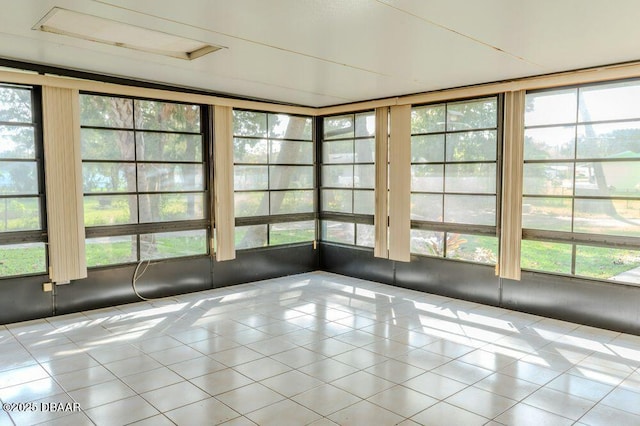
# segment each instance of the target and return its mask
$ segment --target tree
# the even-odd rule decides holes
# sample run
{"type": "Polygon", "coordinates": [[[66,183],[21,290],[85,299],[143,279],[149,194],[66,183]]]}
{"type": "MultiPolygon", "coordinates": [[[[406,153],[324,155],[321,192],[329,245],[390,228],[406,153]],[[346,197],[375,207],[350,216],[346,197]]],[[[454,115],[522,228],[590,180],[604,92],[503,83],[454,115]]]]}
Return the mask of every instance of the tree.
{"type": "MultiPolygon", "coordinates": [[[[203,189],[204,181],[202,166],[202,139],[200,133],[200,110],[199,106],[102,96],[83,95],[81,99],[82,125],[100,128],[83,129],[83,157],[86,161],[84,167],[85,192],[117,194],[122,191],[128,193],[126,206],[127,216],[116,218],[116,224],[188,219],[198,215],[196,211],[196,197],[202,197],[197,194],[180,194],[184,188],[193,188],[199,191],[203,189]],[[176,193],[172,194],[158,194],[159,191],[176,193]],[[107,184],[95,185],[106,180],[107,184]]],[[[156,250],[155,240],[146,245],[146,256],[151,256],[156,250]]],[[[108,217],[100,213],[100,221],[88,220],[87,225],[114,224],[102,222],[108,217]]],[[[114,196],[110,195],[103,198],[108,205],[114,196]]],[[[133,253],[136,249],[135,239],[130,247],[133,253]]],[[[96,207],[102,209],[104,205],[96,207]]]]}
{"type": "MultiPolygon", "coordinates": [[[[306,142],[285,142],[289,140],[311,140],[311,123],[309,119],[278,115],[259,112],[236,110],[234,114],[234,143],[235,157],[243,162],[255,162],[262,165],[293,164],[299,163],[303,154],[300,146],[306,142]],[[279,150],[274,148],[274,143],[280,143],[279,150]],[[268,158],[274,154],[276,158],[268,158]]],[[[261,192],[253,211],[270,213],[279,211],[293,191],[273,191],[266,190],[261,192]]],[[[268,226],[249,227],[238,244],[241,248],[259,246],[268,240],[268,226]]],[[[277,177],[272,176],[266,188],[286,188],[290,189],[295,186],[295,175],[296,167],[283,167],[277,177]]]]}
{"type": "MultiPolygon", "coordinates": [[[[32,89],[8,86],[0,86],[0,195],[6,196],[21,195],[32,195],[36,198],[39,191],[32,106],[32,89]]],[[[5,197],[0,208],[3,217],[0,223],[0,231],[12,231],[38,229],[40,225],[40,211],[38,201],[33,198],[11,198],[5,197]]]]}

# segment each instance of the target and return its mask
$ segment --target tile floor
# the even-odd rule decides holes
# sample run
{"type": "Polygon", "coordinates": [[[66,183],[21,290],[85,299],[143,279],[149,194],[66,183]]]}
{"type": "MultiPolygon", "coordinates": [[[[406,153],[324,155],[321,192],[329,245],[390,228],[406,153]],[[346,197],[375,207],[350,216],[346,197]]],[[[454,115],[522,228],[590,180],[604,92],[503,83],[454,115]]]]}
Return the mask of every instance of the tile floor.
{"type": "Polygon", "coordinates": [[[0,411],[0,426],[41,424],[54,425],[256,425],[442,425],[640,425],[640,341],[638,337],[321,272],[317,272],[41,320],[0,326],[0,398],[9,412],[0,411]],[[79,403],[80,411],[59,411],[50,407],[70,407],[79,403]]]}

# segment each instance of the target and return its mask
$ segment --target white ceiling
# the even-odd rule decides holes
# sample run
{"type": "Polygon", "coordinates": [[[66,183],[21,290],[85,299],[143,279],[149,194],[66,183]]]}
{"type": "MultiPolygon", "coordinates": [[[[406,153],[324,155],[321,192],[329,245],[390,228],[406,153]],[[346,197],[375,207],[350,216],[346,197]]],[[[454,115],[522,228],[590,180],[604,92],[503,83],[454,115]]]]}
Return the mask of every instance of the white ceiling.
{"type": "Polygon", "coordinates": [[[387,97],[635,60],[640,60],[640,2],[636,0],[243,0],[0,0],[0,57],[243,96],[316,107],[387,97]],[[220,51],[191,62],[37,31],[31,28],[55,6],[226,47],[220,51]]]}

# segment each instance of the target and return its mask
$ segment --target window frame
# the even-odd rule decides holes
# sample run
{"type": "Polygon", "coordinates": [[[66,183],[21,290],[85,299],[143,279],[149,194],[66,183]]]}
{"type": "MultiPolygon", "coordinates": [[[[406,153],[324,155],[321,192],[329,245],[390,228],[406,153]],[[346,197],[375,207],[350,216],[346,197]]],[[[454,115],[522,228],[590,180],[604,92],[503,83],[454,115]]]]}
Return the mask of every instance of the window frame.
{"type": "Polygon", "coordinates": [[[640,157],[630,158],[578,157],[579,127],[604,124],[640,123],[640,117],[630,118],[599,120],[580,120],[580,102],[581,90],[603,86],[622,84],[629,82],[636,82],[640,85],[640,78],[627,78],[530,90],[526,90],[526,96],[539,94],[573,90],[575,94],[575,113],[573,121],[566,121],[555,123],[524,125],[524,131],[532,129],[572,128],[572,136],[571,157],[551,159],[529,159],[523,157],[523,172],[527,164],[572,164],[572,186],[570,195],[534,194],[526,194],[523,181],[523,206],[526,199],[567,199],[571,205],[571,230],[566,231],[529,228],[522,227],[522,242],[527,241],[549,243],[553,243],[570,246],[570,269],[569,273],[521,267],[523,271],[571,277],[634,286],[640,285],[636,283],[600,278],[576,273],[577,253],[580,247],[585,247],[634,250],[640,254],[640,235],[636,236],[608,234],[574,231],[574,225],[576,218],[576,200],[629,201],[640,202],[640,193],[636,196],[593,196],[582,194],[576,194],[576,168],[578,164],[584,163],[595,164],[634,162],[640,164],[640,157]]]}
{"type": "Polygon", "coordinates": [[[351,166],[353,170],[352,177],[356,176],[355,167],[359,165],[373,166],[375,171],[375,158],[376,136],[375,131],[370,135],[356,136],[356,116],[361,115],[370,115],[376,118],[376,109],[365,109],[321,116],[317,116],[317,136],[318,140],[317,149],[317,156],[319,160],[319,166],[317,171],[318,197],[319,240],[325,243],[344,245],[367,249],[373,249],[372,245],[358,244],[359,236],[358,225],[374,226],[375,206],[375,181],[372,188],[357,188],[354,180],[349,187],[326,186],[323,177],[323,170],[325,166],[351,166]],[[323,210],[323,190],[343,190],[351,192],[352,213],[323,210]],[[353,141],[354,158],[351,162],[337,163],[324,163],[325,143],[334,143],[342,141],[353,141]],[[325,139],[324,124],[326,119],[351,115],[353,119],[353,132],[352,136],[325,139]],[[353,225],[353,242],[349,243],[328,239],[325,230],[328,222],[337,222],[346,225],[353,225]],[[371,192],[374,198],[374,210],[370,214],[354,213],[355,207],[355,192],[371,192]],[[356,143],[360,140],[372,140],[374,145],[374,151],[371,162],[355,162],[356,143]]]}
{"type": "Polygon", "coordinates": [[[504,92],[473,97],[438,101],[412,105],[412,111],[417,108],[441,105],[445,107],[445,120],[444,129],[440,131],[423,132],[411,133],[412,142],[415,136],[443,135],[443,161],[413,161],[413,151],[411,162],[412,170],[414,165],[433,166],[442,166],[442,192],[428,191],[416,191],[411,187],[411,197],[415,194],[438,195],[442,196],[442,221],[438,221],[411,219],[410,230],[429,231],[442,234],[442,255],[433,255],[411,251],[411,256],[432,257],[447,260],[488,265],[494,265],[499,262],[500,248],[500,230],[502,214],[502,188],[504,133],[504,92]],[[448,222],[444,220],[446,195],[480,196],[495,196],[495,225],[469,224],[464,223],[448,222]],[[447,161],[447,135],[473,132],[494,131],[496,135],[496,151],[495,160],[447,161]],[[447,191],[445,187],[447,165],[464,165],[467,164],[495,164],[495,193],[479,192],[461,192],[447,191]],[[496,126],[470,129],[461,129],[447,130],[447,114],[449,105],[473,101],[479,101],[485,99],[495,99],[496,105],[496,126]],[[450,235],[464,235],[496,238],[496,245],[495,262],[481,262],[448,256],[447,244],[450,235]]]}
{"type": "Polygon", "coordinates": [[[35,243],[44,245],[44,269],[36,272],[7,275],[0,275],[0,280],[26,276],[42,275],[47,274],[49,267],[46,198],[44,163],[44,148],[42,118],[42,90],[40,86],[9,83],[0,82],[0,88],[12,88],[29,90],[31,94],[31,122],[8,122],[0,121],[1,126],[33,127],[34,139],[34,157],[29,159],[21,158],[0,158],[0,164],[5,161],[18,162],[32,162],[36,164],[38,194],[22,194],[0,195],[0,202],[13,198],[37,198],[39,210],[39,228],[31,230],[5,231],[0,231],[0,247],[5,246],[35,243]]]}
{"type": "MultiPolygon", "coordinates": [[[[313,116],[298,114],[268,111],[244,108],[234,108],[233,111],[261,114],[265,115],[265,136],[247,135],[236,135],[234,124],[233,129],[234,157],[235,155],[235,139],[262,140],[267,142],[266,162],[256,163],[236,162],[235,157],[233,163],[235,180],[235,166],[252,166],[265,167],[267,171],[267,183],[264,189],[234,189],[234,204],[236,194],[245,193],[263,193],[262,197],[268,197],[268,214],[245,216],[238,216],[235,211],[235,232],[244,227],[266,225],[266,234],[265,245],[235,248],[242,251],[261,249],[267,247],[276,247],[302,245],[311,243],[318,239],[317,209],[317,175],[316,130],[317,124],[313,116]],[[311,121],[310,139],[296,138],[275,137],[269,136],[269,119],[271,115],[282,115],[290,117],[299,117],[311,121]],[[312,204],[309,212],[270,214],[272,193],[289,193],[296,191],[310,191],[312,204]],[[271,167],[288,167],[301,168],[310,167],[312,182],[308,188],[271,188],[271,167]],[[310,145],[312,158],[310,163],[283,163],[271,162],[271,145],[273,141],[278,142],[285,142],[304,143],[310,145]],[[300,223],[309,221],[314,221],[313,240],[276,244],[272,244],[272,235],[273,225],[288,223],[300,223]]],[[[235,113],[233,119],[235,124],[235,113]]]]}
{"type": "Polygon", "coordinates": [[[131,262],[114,263],[101,265],[87,265],[88,269],[112,268],[144,261],[141,241],[145,235],[158,234],[185,231],[205,231],[205,253],[180,256],[154,258],[153,262],[181,259],[195,258],[209,255],[211,234],[210,228],[211,222],[211,190],[213,182],[211,143],[211,125],[209,121],[209,106],[200,104],[175,101],[157,98],[152,98],[87,91],[81,91],[80,96],[86,95],[112,98],[129,99],[132,103],[132,124],[130,128],[111,127],[80,124],[80,130],[87,129],[114,131],[125,131],[133,133],[133,160],[104,160],[82,159],[82,164],[116,163],[133,165],[135,170],[136,192],[122,192],[88,193],[83,190],[83,201],[89,196],[115,195],[136,197],[137,219],[136,223],[132,223],[109,225],[85,226],[85,241],[92,239],[108,237],[122,237],[126,236],[135,237],[136,251],[136,260],[131,262]],[[201,142],[202,161],[198,162],[183,161],[137,160],[138,148],[136,138],[136,133],[170,134],[187,135],[199,135],[201,142]],[[138,191],[138,172],[140,164],[187,164],[202,165],[202,190],[174,191],[138,191]],[[136,125],[135,110],[135,101],[145,101],[188,106],[197,106],[199,110],[199,132],[139,129],[136,125]],[[139,195],[165,195],[201,194],[203,215],[201,219],[146,222],[140,222],[139,195]]]}

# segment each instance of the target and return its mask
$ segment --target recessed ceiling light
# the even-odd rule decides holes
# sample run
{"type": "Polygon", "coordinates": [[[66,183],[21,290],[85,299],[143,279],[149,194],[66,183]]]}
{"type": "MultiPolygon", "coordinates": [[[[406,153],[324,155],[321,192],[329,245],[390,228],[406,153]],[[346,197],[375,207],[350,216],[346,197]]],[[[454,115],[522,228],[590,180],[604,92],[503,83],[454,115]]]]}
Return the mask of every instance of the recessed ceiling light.
{"type": "Polygon", "coordinates": [[[45,15],[32,29],[52,33],[59,34],[90,41],[187,60],[192,60],[221,49],[223,47],[207,44],[199,41],[193,40],[108,19],[55,7],[45,15]]]}

